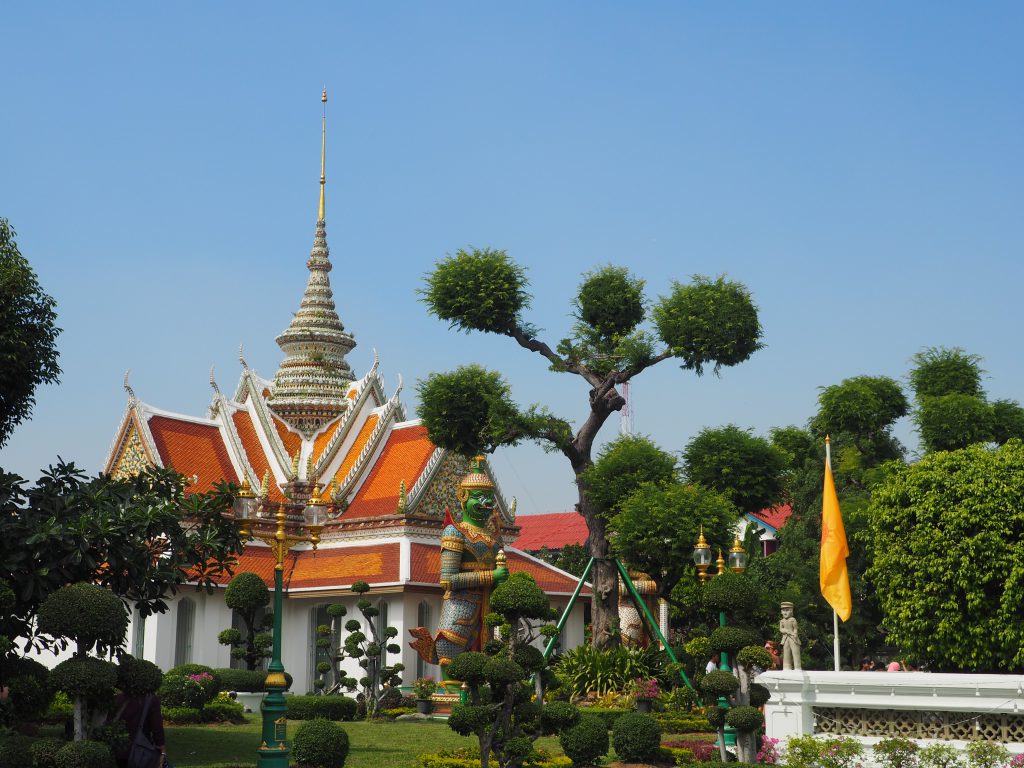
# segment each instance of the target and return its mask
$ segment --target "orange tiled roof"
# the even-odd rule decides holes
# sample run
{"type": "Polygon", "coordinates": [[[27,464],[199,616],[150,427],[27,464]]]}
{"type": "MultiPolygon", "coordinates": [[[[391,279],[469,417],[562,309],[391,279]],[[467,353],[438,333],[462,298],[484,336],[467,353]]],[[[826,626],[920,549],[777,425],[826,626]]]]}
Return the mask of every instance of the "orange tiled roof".
{"type": "Polygon", "coordinates": [[[376,426],[377,422],[379,418],[377,414],[371,414],[364,423],[359,432],[351,448],[346,455],[334,477],[340,484],[347,476],[376,426]]]}
{"type": "MultiPolygon", "coordinates": [[[[524,571],[530,573],[538,584],[545,592],[553,594],[572,594],[578,582],[573,577],[564,575],[551,568],[527,558],[516,549],[506,548],[508,568],[512,571],[524,571]]],[[[412,581],[424,583],[438,583],[440,576],[440,546],[412,543],[410,547],[411,567],[410,576],[412,581]]],[[[581,594],[590,595],[590,589],[585,586],[581,594]]]]}
{"type": "Polygon", "coordinates": [[[382,452],[342,519],[349,519],[394,514],[397,508],[400,482],[404,480],[406,489],[412,488],[435,449],[434,445],[427,437],[425,426],[417,425],[392,431],[382,452]]]}
{"type": "Polygon", "coordinates": [[[774,507],[763,509],[757,512],[749,513],[749,517],[756,518],[758,522],[769,528],[773,533],[779,530],[792,514],[792,507],[788,504],[781,504],[774,507]]]}
{"type": "MultiPolygon", "coordinates": [[[[373,584],[398,582],[399,578],[400,545],[396,543],[389,544],[321,549],[317,551],[305,550],[289,553],[284,560],[284,584],[287,589],[296,589],[328,586],[333,587],[347,587],[359,580],[373,584]]],[[[257,573],[271,588],[274,582],[275,557],[269,547],[247,546],[233,567],[234,573],[247,572],[257,573]]],[[[232,578],[225,574],[214,581],[225,586],[232,578]]]]}
{"type": "Polygon", "coordinates": [[[148,426],[164,466],[172,467],[179,473],[188,477],[198,475],[198,481],[190,489],[200,492],[211,490],[216,482],[223,480],[237,482],[237,478],[218,428],[165,416],[152,416],[148,421],[148,426]]]}
{"type": "Polygon", "coordinates": [[[232,420],[240,439],[249,464],[256,473],[259,483],[267,472],[270,472],[269,497],[276,501],[283,501],[284,497],[274,478],[274,474],[258,437],[250,415],[248,411],[240,410],[232,414],[232,420]]]}
{"type": "Polygon", "coordinates": [[[290,431],[286,425],[279,419],[275,416],[272,416],[272,420],[288,455],[293,456],[298,452],[301,446],[302,438],[295,433],[290,431]]]}
{"type": "Polygon", "coordinates": [[[319,461],[321,455],[340,425],[343,419],[338,418],[317,436],[314,441],[314,446],[312,454],[314,461],[319,461]]]}
{"type": "Polygon", "coordinates": [[[520,515],[515,519],[521,530],[519,537],[514,542],[517,549],[529,552],[537,551],[546,546],[548,549],[557,550],[569,544],[581,544],[586,542],[588,534],[586,523],[582,516],[575,512],[560,512],[531,515],[520,515]]]}

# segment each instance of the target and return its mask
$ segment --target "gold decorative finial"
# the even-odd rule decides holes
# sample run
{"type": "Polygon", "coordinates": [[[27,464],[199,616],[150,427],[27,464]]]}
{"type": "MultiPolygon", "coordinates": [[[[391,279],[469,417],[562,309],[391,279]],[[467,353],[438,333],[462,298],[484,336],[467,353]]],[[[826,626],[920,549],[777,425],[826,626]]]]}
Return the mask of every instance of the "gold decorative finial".
{"type": "Polygon", "coordinates": [[[497,569],[503,569],[507,567],[507,557],[503,548],[498,550],[495,560],[495,564],[497,569]]]}
{"type": "Polygon", "coordinates": [[[269,470],[266,470],[264,474],[261,482],[260,493],[260,497],[267,498],[269,494],[269,477],[270,475],[269,470]]]}
{"type": "Polygon", "coordinates": [[[318,219],[322,221],[325,220],[325,159],[326,137],[326,114],[327,92],[325,86],[322,92],[321,100],[323,104],[322,131],[322,146],[321,165],[320,188],[318,219]]]}

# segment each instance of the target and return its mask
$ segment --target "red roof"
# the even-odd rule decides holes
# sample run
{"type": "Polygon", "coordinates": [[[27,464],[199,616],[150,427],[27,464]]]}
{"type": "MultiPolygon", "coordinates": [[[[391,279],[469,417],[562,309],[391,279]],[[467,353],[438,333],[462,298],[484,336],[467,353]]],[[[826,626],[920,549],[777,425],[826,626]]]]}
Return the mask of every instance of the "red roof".
{"type": "Polygon", "coordinates": [[[190,489],[200,492],[210,491],[216,482],[223,480],[237,482],[238,478],[233,468],[218,427],[162,416],[153,416],[147,422],[163,466],[172,467],[179,473],[188,477],[197,476],[198,480],[190,489]]]}
{"type": "Polygon", "coordinates": [[[516,548],[528,552],[538,551],[543,547],[554,550],[558,550],[569,544],[582,544],[586,542],[588,531],[584,518],[576,512],[561,512],[530,515],[520,515],[515,520],[521,531],[515,542],[516,548]]]}
{"type": "MultiPolygon", "coordinates": [[[[578,582],[574,576],[564,575],[552,567],[535,561],[516,549],[509,548],[505,550],[507,558],[507,565],[510,571],[524,571],[530,573],[543,591],[552,594],[571,594],[575,589],[578,582]]],[[[440,546],[412,543],[410,547],[411,563],[411,581],[423,583],[438,583],[440,576],[440,546]]],[[[585,587],[582,594],[590,595],[590,589],[585,587]]]]}
{"type": "Polygon", "coordinates": [[[750,515],[763,524],[775,531],[780,529],[793,512],[790,504],[783,504],[775,507],[764,509],[750,515]]]}

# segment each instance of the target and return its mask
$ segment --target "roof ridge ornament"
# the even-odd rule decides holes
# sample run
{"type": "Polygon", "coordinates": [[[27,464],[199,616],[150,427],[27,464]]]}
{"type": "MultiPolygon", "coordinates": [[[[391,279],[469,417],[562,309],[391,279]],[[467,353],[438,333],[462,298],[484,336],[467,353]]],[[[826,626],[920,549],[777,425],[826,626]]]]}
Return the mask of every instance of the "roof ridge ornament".
{"type": "Polygon", "coordinates": [[[240,342],[239,349],[239,361],[244,369],[246,370],[250,369],[244,355],[244,344],[240,342]]]}
{"type": "Polygon", "coordinates": [[[129,377],[132,369],[127,369],[124,375],[123,382],[123,386],[129,397],[129,406],[133,406],[138,400],[133,389],[129,383],[129,377]]]}

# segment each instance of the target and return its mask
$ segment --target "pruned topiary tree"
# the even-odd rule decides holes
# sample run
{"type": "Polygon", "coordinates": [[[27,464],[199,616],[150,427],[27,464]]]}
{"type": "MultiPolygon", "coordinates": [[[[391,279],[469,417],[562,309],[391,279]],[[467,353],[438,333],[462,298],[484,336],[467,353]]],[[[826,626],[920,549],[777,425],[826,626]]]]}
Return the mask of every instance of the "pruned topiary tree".
{"type": "Polygon", "coordinates": [[[93,725],[89,718],[91,708],[97,713],[104,712],[117,682],[117,669],[114,664],[88,655],[92,650],[102,654],[119,647],[124,641],[128,623],[128,615],[124,603],[110,591],[94,584],[80,583],[61,588],[47,597],[40,606],[37,617],[40,631],[52,637],[60,647],[66,647],[69,640],[76,642],[76,650],[73,657],[59,664],[51,671],[51,681],[55,688],[68,694],[74,700],[74,740],[86,740],[93,725]]]}
{"type": "MultiPolygon", "coordinates": [[[[489,600],[493,613],[487,616],[487,625],[497,629],[498,638],[485,643],[485,652],[466,651],[456,656],[447,668],[449,678],[462,681],[468,689],[468,701],[454,706],[448,721],[449,727],[461,735],[477,736],[481,757],[481,768],[488,768],[492,753],[500,768],[519,768],[534,755],[533,742],[544,733],[558,733],[578,722],[578,711],[572,705],[544,706],[542,695],[535,698],[529,680],[533,675],[542,676],[547,670],[547,659],[528,639],[549,635],[554,628],[544,629],[536,626],[535,622],[549,622],[556,616],[546,596],[528,573],[516,572],[494,590],[489,600]]],[[[593,752],[592,743],[579,754],[593,752]]]]}
{"type": "Polygon", "coordinates": [[[267,630],[272,629],[274,618],[272,613],[265,613],[259,621],[256,616],[270,603],[270,592],[262,578],[255,573],[242,571],[234,576],[225,591],[225,602],[227,607],[237,613],[245,627],[245,635],[235,627],[222,630],[218,635],[218,642],[231,647],[231,657],[244,660],[247,670],[257,670],[263,660],[270,657],[274,637],[267,630]]]}

